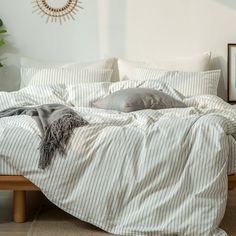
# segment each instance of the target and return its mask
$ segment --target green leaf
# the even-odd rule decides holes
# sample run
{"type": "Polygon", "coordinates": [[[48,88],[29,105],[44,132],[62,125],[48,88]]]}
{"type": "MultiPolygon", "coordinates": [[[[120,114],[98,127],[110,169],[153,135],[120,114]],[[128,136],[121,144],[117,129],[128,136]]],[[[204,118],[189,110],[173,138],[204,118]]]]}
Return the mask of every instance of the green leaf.
{"type": "Polygon", "coordinates": [[[6,30],[0,30],[0,34],[6,33],[8,31],[6,30]]]}
{"type": "Polygon", "coordinates": [[[0,68],[3,67],[3,64],[0,63],[0,68]]]}
{"type": "Polygon", "coordinates": [[[3,47],[1,46],[5,45],[5,41],[2,39],[0,39],[0,47],[3,47]]]}
{"type": "Polygon", "coordinates": [[[3,23],[1,19],[0,20],[0,27],[4,26],[3,25],[3,23]]]}

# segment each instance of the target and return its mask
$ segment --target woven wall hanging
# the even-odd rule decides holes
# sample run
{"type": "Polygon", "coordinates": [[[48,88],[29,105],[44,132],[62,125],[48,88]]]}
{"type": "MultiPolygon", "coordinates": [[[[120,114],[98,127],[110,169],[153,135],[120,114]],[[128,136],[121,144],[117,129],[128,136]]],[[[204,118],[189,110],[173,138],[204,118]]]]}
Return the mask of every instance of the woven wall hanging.
{"type": "Polygon", "coordinates": [[[79,10],[79,9],[83,9],[81,6],[81,2],[78,0],[59,0],[61,1],[55,0],[33,0],[32,5],[33,3],[33,9],[34,7],[33,13],[37,13],[42,17],[47,17],[46,22],[46,23],[51,22],[58,22],[61,24],[66,21],[69,20],[75,20],[75,17],[79,10]]]}

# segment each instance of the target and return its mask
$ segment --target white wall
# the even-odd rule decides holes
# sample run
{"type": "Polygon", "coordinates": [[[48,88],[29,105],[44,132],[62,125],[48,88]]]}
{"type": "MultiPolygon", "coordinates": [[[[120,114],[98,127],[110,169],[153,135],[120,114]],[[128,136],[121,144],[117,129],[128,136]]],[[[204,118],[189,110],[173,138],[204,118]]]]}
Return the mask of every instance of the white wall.
{"type": "Polygon", "coordinates": [[[215,58],[212,67],[223,69],[223,81],[221,87],[220,96],[225,95],[226,79],[226,69],[227,43],[236,41],[236,0],[230,0],[83,0],[83,9],[76,20],[66,23],[61,26],[56,24],[45,24],[45,20],[32,13],[31,0],[0,0],[0,15],[8,29],[8,45],[4,50],[5,64],[7,65],[1,75],[0,90],[13,90],[18,88],[19,82],[19,59],[21,55],[40,59],[62,61],[85,61],[110,56],[119,56],[129,59],[154,61],[161,58],[172,58],[182,56],[188,56],[211,50],[215,58]]]}

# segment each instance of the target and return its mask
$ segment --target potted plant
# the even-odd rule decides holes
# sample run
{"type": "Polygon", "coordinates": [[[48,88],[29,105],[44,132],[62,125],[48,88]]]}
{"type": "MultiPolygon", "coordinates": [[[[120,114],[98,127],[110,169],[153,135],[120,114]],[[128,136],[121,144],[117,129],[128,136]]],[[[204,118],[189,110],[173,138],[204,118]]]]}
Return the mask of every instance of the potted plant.
{"type": "MultiPolygon", "coordinates": [[[[3,22],[0,18],[0,48],[4,46],[5,45],[5,41],[4,40],[1,36],[3,34],[7,32],[4,28],[3,26],[3,22]]],[[[0,60],[0,67],[3,67],[3,65],[0,60]]]]}

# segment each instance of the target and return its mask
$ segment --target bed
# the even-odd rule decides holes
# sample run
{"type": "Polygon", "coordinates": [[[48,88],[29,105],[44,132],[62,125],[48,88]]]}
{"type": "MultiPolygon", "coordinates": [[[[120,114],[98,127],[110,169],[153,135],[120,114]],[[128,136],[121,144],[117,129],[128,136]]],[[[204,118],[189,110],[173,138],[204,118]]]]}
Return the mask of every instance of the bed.
{"type": "MultiPolygon", "coordinates": [[[[0,189],[14,190],[14,219],[18,222],[25,221],[25,191],[41,191],[52,202],[65,211],[82,220],[93,224],[113,234],[128,235],[164,235],[168,234],[193,235],[227,235],[224,231],[218,228],[226,207],[228,190],[234,189],[236,185],[236,143],[235,137],[236,129],[236,108],[216,96],[220,71],[197,72],[161,71],[151,68],[135,68],[135,73],[123,73],[125,80],[113,83],[108,81],[111,72],[103,69],[100,76],[95,72],[83,72],[71,70],[46,69],[40,72],[25,88],[13,93],[1,93],[0,98],[1,110],[22,106],[34,106],[50,103],[62,104],[68,106],[89,122],[87,126],[76,129],[66,149],[66,155],[56,153],[50,165],[44,170],[38,168],[39,153],[38,148],[41,140],[38,126],[32,118],[25,115],[0,118],[0,154],[5,170],[0,173],[0,189]],[[126,112],[121,111],[126,107],[128,96],[119,97],[121,102],[115,102],[114,94],[131,89],[137,90],[145,88],[161,92],[184,104],[184,107],[176,107],[170,102],[170,106],[163,109],[150,109],[154,102],[144,102],[145,108],[126,112]],[[58,80],[58,74],[60,79],[69,78],[68,83],[57,84],[47,84],[49,80],[53,83],[58,80]],[[81,76],[84,80],[87,74],[92,81],[79,83],[74,81],[81,76]],[[94,106],[95,102],[103,108],[94,106]],[[105,75],[105,81],[100,81],[105,75]],[[97,82],[93,78],[100,78],[97,82]],[[115,109],[118,103],[119,109],[115,109]]],[[[129,102],[129,108],[135,104],[129,102]]],[[[163,106],[164,101],[159,99],[163,106]]]]}

